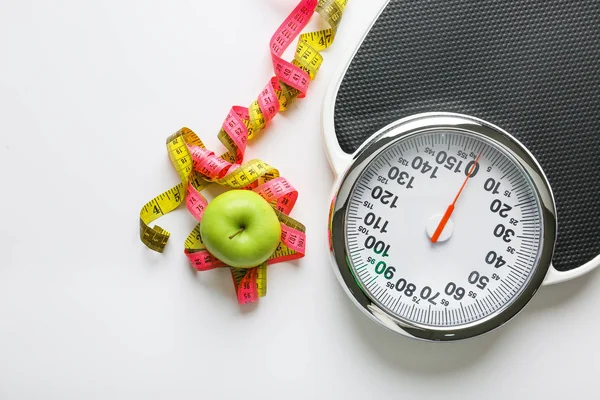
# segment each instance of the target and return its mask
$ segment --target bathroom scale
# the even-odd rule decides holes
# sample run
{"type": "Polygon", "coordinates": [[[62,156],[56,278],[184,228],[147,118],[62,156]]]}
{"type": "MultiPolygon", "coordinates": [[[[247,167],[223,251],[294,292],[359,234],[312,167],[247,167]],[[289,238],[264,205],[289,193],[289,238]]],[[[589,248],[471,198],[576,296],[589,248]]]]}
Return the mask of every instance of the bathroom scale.
{"type": "Polygon", "coordinates": [[[543,0],[522,1],[428,0],[391,0],[385,5],[334,78],[326,96],[323,113],[324,138],[330,162],[337,178],[332,194],[329,228],[329,241],[332,264],[338,280],[355,305],[376,322],[400,334],[429,341],[453,341],[477,336],[498,328],[523,309],[541,286],[562,282],[587,274],[600,264],[600,2],[543,0]]]}

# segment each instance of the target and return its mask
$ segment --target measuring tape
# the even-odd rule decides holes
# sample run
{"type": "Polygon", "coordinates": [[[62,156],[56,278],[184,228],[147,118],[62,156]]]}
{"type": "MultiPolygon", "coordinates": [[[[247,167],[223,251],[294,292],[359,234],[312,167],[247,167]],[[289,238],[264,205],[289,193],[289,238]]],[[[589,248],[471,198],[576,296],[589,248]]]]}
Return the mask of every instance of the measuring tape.
{"type": "Polygon", "coordinates": [[[315,78],[323,61],[320,51],[328,48],[333,42],[348,0],[302,0],[276,31],[270,42],[271,57],[275,74],[249,107],[233,106],[227,116],[217,137],[228,151],[218,156],[206,148],[198,136],[189,128],[182,128],[167,139],[166,143],[169,157],[181,180],[179,184],[149,201],[140,211],[140,238],[145,245],[154,251],[163,252],[171,233],[156,225],[150,228],[149,224],[185,203],[188,210],[199,222],[185,240],[185,253],[193,267],[198,271],[205,271],[217,268],[230,267],[239,304],[253,302],[266,295],[267,265],[304,257],[306,242],[304,225],[289,216],[297,200],[298,192],[275,168],[260,160],[243,161],[247,142],[267,127],[270,121],[281,111],[285,111],[295,99],[305,97],[311,80],[315,78]],[[201,192],[212,183],[231,189],[253,190],[267,200],[276,211],[282,230],[281,240],[276,250],[266,262],[259,266],[249,269],[233,268],[220,261],[208,252],[200,234],[200,221],[208,202],[201,192]],[[300,34],[316,12],[329,24],[330,28],[315,32],[300,34]],[[300,35],[293,62],[289,62],[281,58],[284,51],[300,35]]]}

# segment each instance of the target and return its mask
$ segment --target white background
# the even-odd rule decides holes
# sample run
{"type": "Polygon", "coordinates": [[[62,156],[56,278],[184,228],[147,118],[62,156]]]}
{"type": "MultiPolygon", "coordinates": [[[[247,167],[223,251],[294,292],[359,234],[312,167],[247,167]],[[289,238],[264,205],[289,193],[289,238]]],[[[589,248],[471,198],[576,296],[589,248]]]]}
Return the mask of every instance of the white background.
{"type": "Polygon", "coordinates": [[[183,125],[194,129],[211,148],[220,149],[216,135],[230,105],[248,105],[271,76],[268,43],[270,36],[295,4],[295,0],[163,1],[0,0],[0,255],[0,399],[209,399],[404,398],[484,399],[593,398],[598,397],[600,278],[598,273],[542,290],[515,320],[491,334],[462,343],[427,344],[396,336],[371,323],[348,301],[330,269],[325,242],[329,194],[333,180],[321,139],[320,114],[324,93],[332,75],[383,2],[351,0],[335,45],[326,52],[322,72],[312,84],[308,97],[277,118],[268,131],[248,148],[247,159],[259,157],[274,165],[301,191],[293,216],[308,225],[308,254],[303,260],[270,266],[268,296],[256,306],[238,307],[227,270],[193,274],[183,253],[183,241],[195,222],[183,208],[158,221],[173,234],[163,256],[147,250],[138,239],[138,211],[145,202],[178,182],[165,152],[164,139],[183,125]]]}

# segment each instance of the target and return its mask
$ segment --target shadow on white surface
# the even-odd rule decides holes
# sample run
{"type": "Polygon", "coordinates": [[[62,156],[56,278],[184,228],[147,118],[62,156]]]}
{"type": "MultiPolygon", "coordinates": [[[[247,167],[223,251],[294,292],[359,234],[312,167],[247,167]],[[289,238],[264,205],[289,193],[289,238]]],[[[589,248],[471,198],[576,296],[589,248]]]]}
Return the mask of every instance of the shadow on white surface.
{"type": "Polygon", "coordinates": [[[596,270],[573,280],[553,285],[542,287],[538,292],[527,308],[523,311],[523,315],[527,314],[545,311],[553,308],[559,311],[570,304],[569,302],[574,301],[588,291],[598,290],[594,285],[594,281],[598,281],[598,272],[596,270]]]}
{"type": "MultiPolygon", "coordinates": [[[[220,297],[223,302],[232,303],[236,303],[237,302],[233,283],[230,271],[227,269],[221,268],[216,270],[201,272],[196,272],[191,265],[188,264],[187,271],[194,283],[196,290],[210,293],[211,296],[216,295],[220,297]]],[[[245,314],[253,312],[258,306],[260,302],[258,302],[249,304],[239,305],[240,314],[245,314]]]]}
{"type": "Polygon", "coordinates": [[[484,335],[463,341],[444,343],[431,343],[403,337],[379,326],[366,317],[354,306],[350,300],[344,302],[349,322],[355,329],[359,341],[363,342],[365,349],[370,349],[374,355],[390,368],[395,369],[400,373],[409,372],[419,374],[455,375],[457,370],[477,367],[477,363],[482,363],[494,346],[498,346],[504,341],[513,340],[524,332],[524,323],[527,318],[532,318],[539,313],[552,313],[552,318],[556,318],[558,324],[561,313],[568,311],[574,302],[587,291],[594,290],[593,281],[594,275],[587,275],[578,279],[558,285],[542,288],[523,311],[505,325],[484,335]]]}

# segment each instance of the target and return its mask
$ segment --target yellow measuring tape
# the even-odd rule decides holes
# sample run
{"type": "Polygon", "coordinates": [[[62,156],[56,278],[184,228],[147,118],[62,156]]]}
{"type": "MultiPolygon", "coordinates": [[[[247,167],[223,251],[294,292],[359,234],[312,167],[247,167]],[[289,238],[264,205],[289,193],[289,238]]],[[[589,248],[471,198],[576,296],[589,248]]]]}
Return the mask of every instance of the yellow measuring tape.
{"type": "MultiPolygon", "coordinates": [[[[333,42],[348,0],[302,0],[273,36],[270,44],[275,75],[248,108],[233,107],[222,126],[218,137],[228,151],[218,156],[207,150],[198,136],[188,128],[183,128],[167,138],[166,144],[169,157],[180,178],[180,183],[146,203],[140,211],[140,238],[145,245],[154,251],[163,252],[171,233],[156,225],[151,228],[150,224],[162,216],[174,210],[185,202],[189,211],[199,220],[207,203],[201,193],[207,186],[214,183],[232,189],[256,190],[268,199],[277,211],[282,227],[286,227],[282,240],[276,251],[266,263],[251,269],[230,268],[240,303],[255,301],[266,294],[266,264],[303,257],[305,227],[288,215],[294,205],[297,193],[285,179],[280,177],[279,171],[261,160],[252,160],[243,164],[243,157],[247,141],[251,140],[264,129],[278,112],[286,110],[294,100],[305,96],[309,81],[315,78],[323,61],[320,51],[328,48],[333,42]],[[329,24],[330,28],[315,32],[299,34],[316,11],[329,24]],[[294,60],[290,63],[279,58],[287,47],[300,34],[294,60]],[[271,192],[281,190],[285,193],[279,197],[271,192]]],[[[208,254],[201,238],[198,223],[185,242],[185,251],[193,265],[200,271],[222,265],[208,254]]]]}

